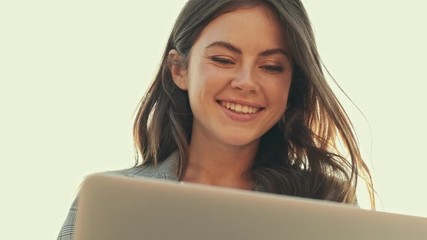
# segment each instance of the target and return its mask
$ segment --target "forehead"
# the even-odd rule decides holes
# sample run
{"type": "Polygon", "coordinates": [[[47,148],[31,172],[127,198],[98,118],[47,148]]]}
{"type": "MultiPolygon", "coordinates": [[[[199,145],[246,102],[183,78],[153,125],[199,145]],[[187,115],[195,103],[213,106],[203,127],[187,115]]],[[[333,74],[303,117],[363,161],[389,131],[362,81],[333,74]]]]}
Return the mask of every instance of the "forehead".
{"type": "Polygon", "coordinates": [[[220,15],[206,26],[200,34],[193,47],[205,47],[215,41],[224,41],[229,42],[243,49],[262,50],[272,48],[287,48],[286,39],[283,30],[278,21],[275,13],[268,8],[262,5],[261,6],[240,8],[220,15]]]}

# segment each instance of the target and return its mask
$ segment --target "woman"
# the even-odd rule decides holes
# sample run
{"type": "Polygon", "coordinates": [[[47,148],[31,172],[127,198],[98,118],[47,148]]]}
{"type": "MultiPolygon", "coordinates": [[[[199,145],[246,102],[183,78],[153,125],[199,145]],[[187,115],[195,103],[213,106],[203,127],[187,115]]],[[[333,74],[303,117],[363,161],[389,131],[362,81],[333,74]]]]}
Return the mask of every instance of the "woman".
{"type": "MultiPolygon", "coordinates": [[[[365,179],[372,193],[370,173],[361,157],[349,119],[328,85],[323,74],[310,23],[300,0],[189,0],[178,17],[167,44],[159,73],[141,102],[134,126],[135,144],[142,160],[134,168],[113,172],[115,174],[136,177],[149,177],[261,191],[354,204],[356,200],[355,192],[358,176],[365,179]],[[342,152],[337,147],[338,143],[342,145],[342,152]]],[[[75,201],[58,239],[71,239],[74,229],[74,220],[77,209],[75,201]]]]}

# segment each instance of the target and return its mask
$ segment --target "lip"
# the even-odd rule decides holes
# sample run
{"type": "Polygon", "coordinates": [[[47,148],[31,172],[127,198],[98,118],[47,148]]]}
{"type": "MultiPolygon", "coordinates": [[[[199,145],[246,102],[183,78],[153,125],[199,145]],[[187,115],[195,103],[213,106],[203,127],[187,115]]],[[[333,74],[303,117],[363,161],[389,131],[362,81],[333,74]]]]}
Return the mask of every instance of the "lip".
{"type": "Polygon", "coordinates": [[[252,120],[256,118],[260,113],[264,111],[265,106],[245,101],[239,100],[222,99],[216,101],[219,107],[220,107],[227,117],[235,121],[243,122],[247,122],[252,120]],[[222,101],[229,102],[259,108],[259,111],[255,113],[236,113],[236,112],[222,106],[221,102],[224,102],[222,101]]]}

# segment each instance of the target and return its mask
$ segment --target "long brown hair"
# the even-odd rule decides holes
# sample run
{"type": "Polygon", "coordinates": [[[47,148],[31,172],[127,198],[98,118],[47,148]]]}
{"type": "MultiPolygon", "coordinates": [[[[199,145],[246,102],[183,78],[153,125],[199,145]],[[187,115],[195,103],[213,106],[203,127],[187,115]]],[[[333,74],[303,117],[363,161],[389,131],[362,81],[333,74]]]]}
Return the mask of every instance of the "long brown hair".
{"type": "Polygon", "coordinates": [[[298,0],[188,0],[176,21],[164,52],[161,65],[155,79],[141,101],[134,125],[134,138],[137,151],[142,159],[137,157],[136,165],[155,164],[163,160],[173,152],[179,151],[179,165],[177,176],[181,178],[188,162],[188,147],[190,143],[193,117],[190,107],[187,92],[180,89],[174,84],[168,64],[187,64],[191,48],[201,32],[209,23],[221,14],[243,7],[253,7],[261,4],[270,8],[275,14],[286,35],[293,63],[293,77],[286,112],[280,121],[261,137],[255,162],[249,173],[268,192],[349,203],[354,203],[357,183],[359,176],[366,181],[371,197],[371,204],[374,208],[374,201],[372,181],[369,170],[362,159],[352,125],[345,111],[332,91],[325,78],[310,22],[302,3],[298,0]],[[168,52],[175,48],[185,59],[183,63],[168,63],[168,52]],[[337,142],[343,146],[344,152],[337,147],[337,142]]]}

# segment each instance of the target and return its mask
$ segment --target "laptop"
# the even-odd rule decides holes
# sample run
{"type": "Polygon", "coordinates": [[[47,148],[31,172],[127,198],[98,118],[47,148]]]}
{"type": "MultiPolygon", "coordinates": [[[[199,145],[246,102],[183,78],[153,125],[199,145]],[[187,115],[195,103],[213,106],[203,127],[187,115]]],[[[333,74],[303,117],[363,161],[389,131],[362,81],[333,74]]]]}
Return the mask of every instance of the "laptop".
{"type": "Polygon", "coordinates": [[[270,240],[277,239],[297,240],[301,239],[338,240],[374,239],[379,240],[427,240],[427,218],[402,215],[365,210],[343,204],[264,193],[187,183],[179,183],[150,179],[133,178],[105,175],[92,175],[86,179],[80,192],[76,227],[75,240],[121,240],[148,239],[152,240],[179,239],[203,239],[207,240],[238,239],[270,240]]]}

